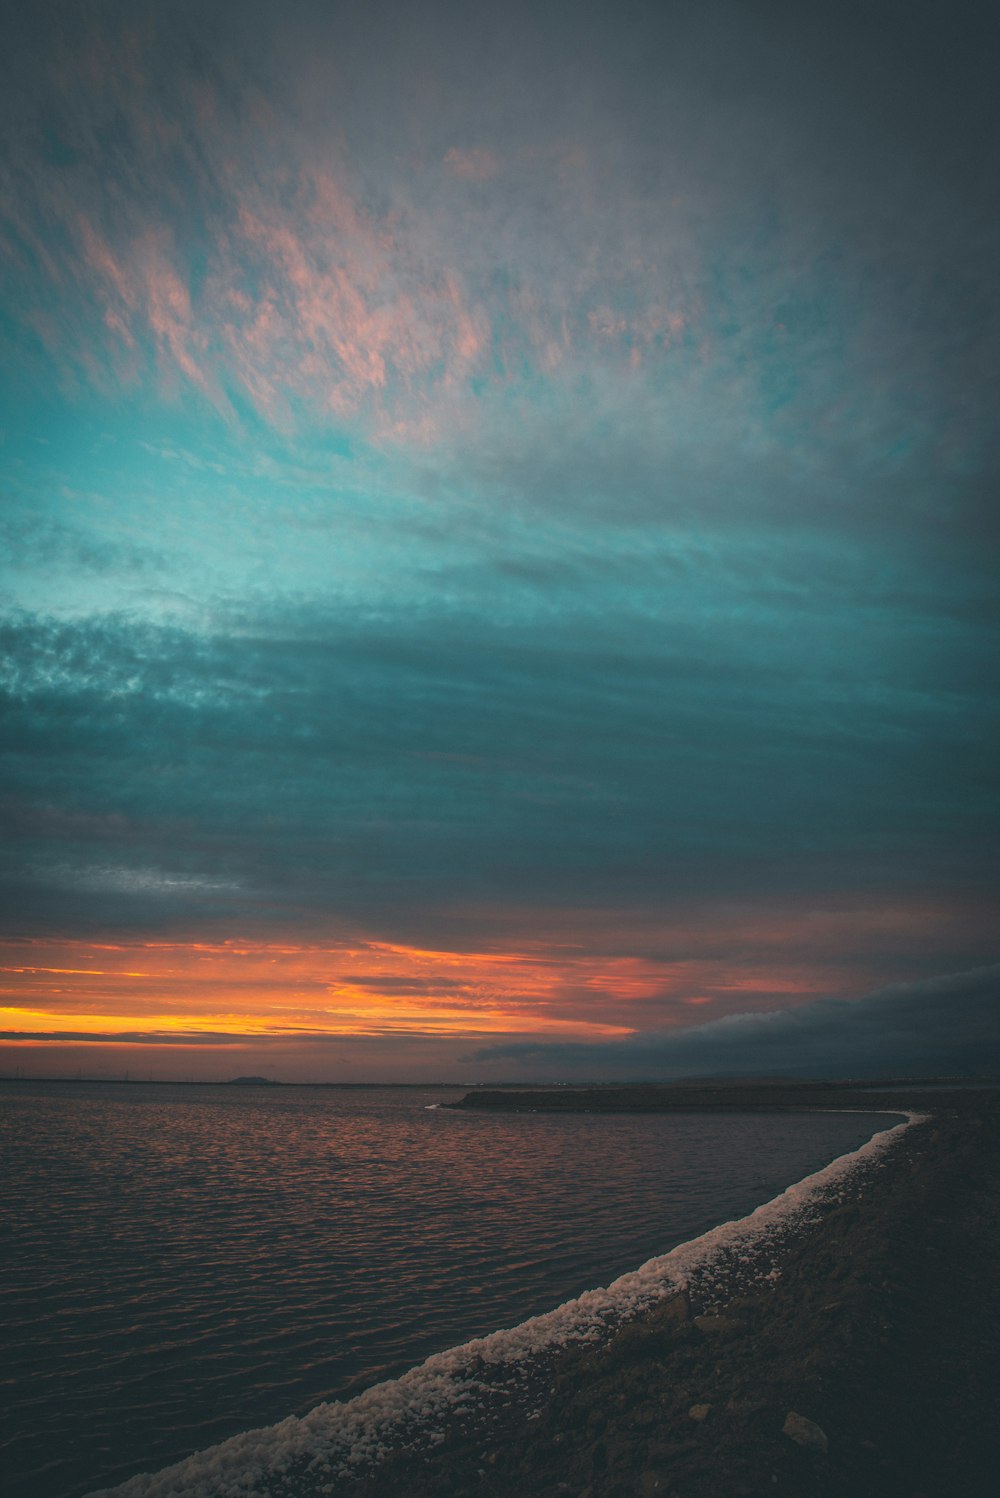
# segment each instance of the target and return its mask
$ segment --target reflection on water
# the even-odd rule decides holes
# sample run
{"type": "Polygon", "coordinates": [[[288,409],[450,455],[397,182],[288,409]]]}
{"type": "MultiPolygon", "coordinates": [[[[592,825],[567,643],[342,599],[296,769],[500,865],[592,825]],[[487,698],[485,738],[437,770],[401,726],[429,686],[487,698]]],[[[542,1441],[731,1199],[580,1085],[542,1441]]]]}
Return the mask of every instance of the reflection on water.
{"type": "Polygon", "coordinates": [[[744,1214],[800,1177],[857,1145],[883,1124],[878,1115],[606,1116],[485,1115],[427,1108],[461,1091],[406,1089],[245,1089],[0,1083],[0,1165],[5,1185],[0,1313],[8,1335],[2,1370],[0,1453],[11,1498],[66,1498],[167,1463],[246,1428],[270,1423],[402,1371],[430,1353],[552,1307],[727,1218],[744,1214]]]}

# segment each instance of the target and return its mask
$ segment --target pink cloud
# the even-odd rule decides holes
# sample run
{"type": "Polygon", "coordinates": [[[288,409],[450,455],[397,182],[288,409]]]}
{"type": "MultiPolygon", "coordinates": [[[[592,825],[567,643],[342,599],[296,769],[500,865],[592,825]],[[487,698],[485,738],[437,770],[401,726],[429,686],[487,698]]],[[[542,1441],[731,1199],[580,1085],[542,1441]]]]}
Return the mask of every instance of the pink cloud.
{"type": "Polygon", "coordinates": [[[155,70],[156,21],[124,33],[96,32],[75,56],[64,52],[56,66],[62,92],[74,111],[73,138],[83,143],[77,164],[57,172],[38,160],[30,193],[0,208],[0,253],[18,265],[22,316],[45,330],[45,344],[67,380],[82,377],[104,385],[158,378],[166,395],[192,390],[234,420],[226,389],[243,394],[266,420],[285,430],[318,417],[351,423],[377,441],[424,445],[476,421],[483,394],[516,384],[527,369],[572,380],[578,358],[637,368],[660,355],[688,323],[681,303],[664,296],[661,274],[641,256],[580,237],[578,250],[554,277],[529,232],[511,251],[509,211],[498,178],[534,188],[540,175],[575,216],[579,203],[599,204],[602,222],[614,213],[582,152],[565,141],[523,152],[507,163],[489,148],[452,146],[442,157],[447,175],[486,186],[473,219],[453,199],[421,195],[413,175],[394,182],[378,199],[347,164],[339,138],[310,135],[287,109],[277,111],[235,70],[224,88],[179,74],[169,99],[146,85],[155,70]],[[112,117],[121,142],[107,171],[101,139],[112,117]],[[195,276],[189,245],[196,245],[200,266],[195,276]]]}
{"type": "Polygon", "coordinates": [[[340,417],[367,415],[373,430],[388,438],[426,440],[435,426],[433,412],[444,391],[460,388],[487,353],[491,326],[482,308],[473,303],[456,269],[422,266],[389,221],[367,213],[345,187],[326,171],[300,173],[287,203],[279,204],[257,187],[242,197],[227,247],[231,264],[210,281],[208,299],[217,315],[231,370],[264,414],[273,417],[288,394],[308,406],[320,406],[340,417]]]}
{"type": "Polygon", "coordinates": [[[480,148],[462,149],[453,146],[446,153],[443,159],[444,165],[456,176],[466,181],[483,182],[496,177],[502,169],[502,164],[498,156],[489,149],[480,148]]]}
{"type": "Polygon", "coordinates": [[[134,309],[137,298],[123,267],[94,226],[84,215],[80,214],[77,219],[77,229],[85,260],[95,275],[105,297],[109,299],[114,296],[129,309],[134,309]]]}

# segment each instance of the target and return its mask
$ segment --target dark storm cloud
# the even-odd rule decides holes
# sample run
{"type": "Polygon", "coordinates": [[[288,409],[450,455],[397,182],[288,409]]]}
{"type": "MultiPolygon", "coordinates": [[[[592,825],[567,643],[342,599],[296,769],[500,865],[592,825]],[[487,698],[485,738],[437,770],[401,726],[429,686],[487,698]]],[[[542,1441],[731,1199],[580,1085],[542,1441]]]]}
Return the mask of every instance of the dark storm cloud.
{"type": "Polygon", "coordinates": [[[632,1077],[673,1077],[699,1075],[828,1075],[861,1077],[925,1072],[962,1075],[990,1075],[1000,1067],[1000,966],[893,986],[854,1001],[827,999],[791,1010],[740,1015],[672,1034],[638,1035],[622,1042],[586,1044],[534,1042],[484,1047],[470,1058],[478,1062],[514,1062],[555,1071],[570,1066],[576,1075],[632,1077]]]}

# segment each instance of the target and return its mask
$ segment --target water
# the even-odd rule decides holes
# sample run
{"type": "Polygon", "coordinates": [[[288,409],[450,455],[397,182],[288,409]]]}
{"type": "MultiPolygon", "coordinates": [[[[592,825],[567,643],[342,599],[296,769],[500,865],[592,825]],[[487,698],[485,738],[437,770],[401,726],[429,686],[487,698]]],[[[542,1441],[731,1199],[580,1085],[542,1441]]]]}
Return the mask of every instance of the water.
{"type": "Polygon", "coordinates": [[[4,1191],[0,1316],[6,1349],[0,1375],[0,1457],[9,1498],[72,1498],[331,1398],[343,1398],[444,1348],[544,1311],[731,1217],[740,1216],[884,1127],[885,1115],[492,1115],[431,1108],[462,1090],[257,1088],[0,1083],[0,1162],[4,1191]]]}

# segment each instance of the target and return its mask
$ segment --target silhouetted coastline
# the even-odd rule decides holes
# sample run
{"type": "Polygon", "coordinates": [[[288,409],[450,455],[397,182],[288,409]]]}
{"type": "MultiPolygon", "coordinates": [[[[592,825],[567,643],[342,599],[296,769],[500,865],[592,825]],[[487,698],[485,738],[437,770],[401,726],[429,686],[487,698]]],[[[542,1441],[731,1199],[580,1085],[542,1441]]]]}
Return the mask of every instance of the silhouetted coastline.
{"type": "MultiPolygon", "coordinates": [[[[704,1304],[695,1295],[671,1297],[597,1348],[567,1348],[526,1371],[520,1387],[483,1412],[456,1411],[423,1449],[401,1451],[368,1475],[336,1487],[351,1498],[387,1498],[404,1490],[414,1498],[475,1494],[488,1498],[532,1498],[561,1493],[578,1498],[721,1498],[908,1498],[985,1497],[995,1486],[994,1419],[1000,1385],[1000,1286],[995,1270],[995,1245],[1000,1239],[1000,1095],[995,1088],[872,1093],[868,1089],[733,1085],[719,1107],[827,1107],[905,1108],[931,1115],[789,1236],[778,1271],[760,1278],[761,1265],[734,1266],[728,1289],[704,1304]]],[[[620,1088],[576,1092],[472,1094],[459,1107],[621,1108],[620,1088]]],[[[707,1107],[706,1089],[645,1089],[645,1107],[707,1107]]]]}
{"type": "Polygon", "coordinates": [[[933,1107],[939,1109],[973,1092],[999,1085],[946,1079],[908,1083],[895,1080],[853,1081],[798,1081],[781,1079],[759,1083],[735,1080],[581,1086],[475,1088],[462,1098],[442,1106],[463,1110],[535,1112],[660,1112],[679,1111],[841,1109],[861,1108],[870,1111],[933,1107]]]}

